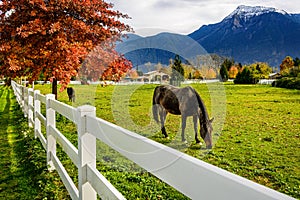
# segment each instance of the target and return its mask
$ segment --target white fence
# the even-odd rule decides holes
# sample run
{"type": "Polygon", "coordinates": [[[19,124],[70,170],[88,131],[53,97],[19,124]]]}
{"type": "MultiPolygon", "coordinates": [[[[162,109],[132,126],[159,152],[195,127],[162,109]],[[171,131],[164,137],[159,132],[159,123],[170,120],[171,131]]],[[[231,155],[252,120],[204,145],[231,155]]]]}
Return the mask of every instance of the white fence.
{"type": "Polygon", "coordinates": [[[103,199],[125,199],[120,192],[116,190],[114,186],[96,169],[96,139],[100,140],[160,179],[173,187],[191,199],[203,199],[207,200],[211,199],[250,200],[257,199],[261,200],[274,199],[288,200],[293,198],[228,172],[217,167],[185,154],[115,125],[96,117],[96,111],[95,107],[89,106],[83,106],[75,108],[55,100],[53,94],[41,95],[39,91],[34,91],[12,82],[12,86],[16,97],[24,112],[24,115],[28,117],[29,126],[34,127],[35,135],[41,142],[47,153],[47,162],[49,165],[49,170],[57,170],[72,199],[96,200],[97,194],[103,199]],[[56,122],[55,115],[56,111],[68,119],[77,124],[78,140],[78,147],[73,146],[66,138],[56,127],[55,122],[56,122]],[[78,168],[78,185],[76,186],[66,171],[56,154],[56,144],[58,143],[78,168]],[[43,116],[41,112],[41,103],[46,105],[46,116],[43,116]],[[46,126],[46,139],[41,131],[41,125],[46,126]]]}
{"type": "Polygon", "coordinates": [[[276,79],[260,79],[258,83],[261,84],[267,85],[271,85],[275,80],[276,79]]]}

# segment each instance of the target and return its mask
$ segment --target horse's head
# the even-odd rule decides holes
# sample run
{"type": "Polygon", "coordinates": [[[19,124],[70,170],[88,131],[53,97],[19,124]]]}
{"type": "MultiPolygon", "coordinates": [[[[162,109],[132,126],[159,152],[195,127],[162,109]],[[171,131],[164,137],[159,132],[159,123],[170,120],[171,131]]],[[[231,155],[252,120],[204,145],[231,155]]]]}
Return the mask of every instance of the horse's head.
{"type": "Polygon", "coordinates": [[[213,130],[212,123],[214,119],[213,117],[212,119],[210,119],[206,120],[206,122],[201,124],[200,133],[201,136],[204,141],[205,141],[206,145],[207,148],[210,149],[212,148],[212,132],[213,130]]]}

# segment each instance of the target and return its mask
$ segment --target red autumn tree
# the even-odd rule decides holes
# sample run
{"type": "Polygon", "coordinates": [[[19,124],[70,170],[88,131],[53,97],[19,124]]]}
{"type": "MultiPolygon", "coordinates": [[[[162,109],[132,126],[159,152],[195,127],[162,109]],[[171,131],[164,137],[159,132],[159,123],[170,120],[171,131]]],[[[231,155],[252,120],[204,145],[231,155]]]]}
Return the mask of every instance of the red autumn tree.
{"type": "Polygon", "coordinates": [[[131,31],[131,28],[120,21],[120,18],[128,18],[128,16],[116,11],[112,10],[113,5],[100,0],[23,0],[3,0],[0,4],[0,54],[3,59],[0,68],[2,74],[12,78],[26,76],[31,81],[37,80],[42,74],[45,79],[53,82],[52,92],[57,95],[56,86],[58,80],[62,85],[62,90],[66,88],[72,77],[77,76],[83,61],[85,61],[89,52],[101,54],[101,58],[98,57],[97,64],[89,64],[91,60],[88,58],[85,70],[87,76],[92,76],[93,79],[101,78],[98,76],[120,76],[116,73],[123,73],[131,68],[131,64],[122,56],[113,50],[115,46],[115,42],[119,40],[125,31],[131,31]],[[90,73],[94,71],[99,71],[102,73],[90,73]],[[101,61],[103,65],[98,65],[101,61]]]}
{"type": "Polygon", "coordinates": [[[81,79],[86,80],[96,80],[100,78],[102,80],[108,80],[119,81],[122,76],[131,68],[132,64],[128,60],[123,57],[125,56],[120,55],[113,49],[107,48],[108,42],[106,41],[95,47],[87,56],[82,66],[79,71],[79,75],[81,79]]]}

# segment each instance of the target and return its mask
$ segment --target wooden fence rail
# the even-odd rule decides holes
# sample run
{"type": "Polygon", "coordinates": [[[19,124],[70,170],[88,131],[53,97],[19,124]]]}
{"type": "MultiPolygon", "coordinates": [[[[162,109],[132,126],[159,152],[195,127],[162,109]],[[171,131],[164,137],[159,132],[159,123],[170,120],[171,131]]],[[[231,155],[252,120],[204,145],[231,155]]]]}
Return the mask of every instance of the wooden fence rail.
{"type": "Polygon", "coordinates": [[[47,153],[47,163],[49,166],[49,170],[57,170],[62,180],[72,199],[89,200],[96,200],[98,195],[104,199],[125,199],[121,193],[96,169],[96,140],[98,139],[106,144],[160,179],[173,187],[191,199],[210,199],[251,200],[255,199],[264,200],[277,199],[288,200],[293,198],[224,170],[161,144],[96,117],[96,108],[91,106],[86,105],[76,108],[65,104],[55,100],[53,94],[41,95],[39,91],[32,90],[12,82],[14,93],[24,113],[24,116],[28,117],[28,124],[34,128],[35,135],[41,142],[47,153]],[[77,125],[78,143],[76,148],[56,127],[55,112],[57,112],[73,122],[77,125]],[[60,145],[78,169],[78,184],[76,186],[59,159],[56,155],[56,144],[60,145]],[[41,112],[41,104],[44,104],[46,108],[46,117],[41,112]],[[45,138],[42,132],[41,126],[46,127],[45,138]]]}

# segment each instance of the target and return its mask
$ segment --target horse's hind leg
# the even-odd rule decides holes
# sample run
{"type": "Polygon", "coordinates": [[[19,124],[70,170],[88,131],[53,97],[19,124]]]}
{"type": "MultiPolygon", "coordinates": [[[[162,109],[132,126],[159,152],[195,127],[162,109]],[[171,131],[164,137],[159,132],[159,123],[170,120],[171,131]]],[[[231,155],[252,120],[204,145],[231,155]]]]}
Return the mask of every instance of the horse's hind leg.
{"type": "Polygon", "coordinates": [[[165,126],[164,124],[165,124],[167,112],[163,109],[160,111],[160,114],[161,128],[162,133],[167,139],[168,135],[166,131],[165,126]]]}
{"type": "Polygon", "coordinates": [[[187,117],[183,115],[182,116],[182,120],[181,118],[182,124],[182,128],[181,126],[182,130],[181,136],[182,138],[182,142],[186,142],[185,136],[184,133],[186,127],[186,123],[187,117]]]}
{"type": "Polygon", "coordinates": [[[195,137],[196,143],[200,143],[200,140],[198,138],[198,116],[196,115],[193,116],[193,121],[194,127],[195,137]]]}

